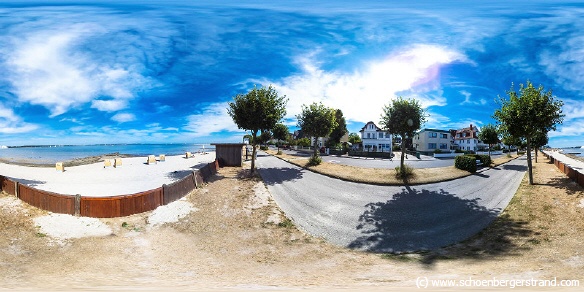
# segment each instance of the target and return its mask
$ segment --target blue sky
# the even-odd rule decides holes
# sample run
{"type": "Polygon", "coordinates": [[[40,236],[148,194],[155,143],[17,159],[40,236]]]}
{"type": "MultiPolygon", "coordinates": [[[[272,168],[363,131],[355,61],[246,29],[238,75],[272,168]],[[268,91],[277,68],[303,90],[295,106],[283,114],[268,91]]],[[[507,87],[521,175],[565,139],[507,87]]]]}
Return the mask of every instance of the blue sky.
{"type": "Polygon", "coordinates": [[[492,114],[498,107],[495,100],[512,86],[528,80],[552,90],[555,96],[564,101],[565,122],[550,134],[550,146],[557,147],[584,145],[584,3],[562,1],[478,1],[470,6],[469,1],[388,1],[278,1],[268,4],[250,1],[3,1],[0,6],[0,145],[191,142],[241,142],[242,133],[227,114],[227,103],[238,93],[245,93],[255,85],[272,85],[289,99],[285,122],[293,131],[301,105],[321,101],[328,106],[341,109],[348,120],[349,131],[356,132],[368,121],[379,122],[383,106],[398,96],[419,99],[429,115],[425,128],[451,129],[493,123],[492,114]]]}

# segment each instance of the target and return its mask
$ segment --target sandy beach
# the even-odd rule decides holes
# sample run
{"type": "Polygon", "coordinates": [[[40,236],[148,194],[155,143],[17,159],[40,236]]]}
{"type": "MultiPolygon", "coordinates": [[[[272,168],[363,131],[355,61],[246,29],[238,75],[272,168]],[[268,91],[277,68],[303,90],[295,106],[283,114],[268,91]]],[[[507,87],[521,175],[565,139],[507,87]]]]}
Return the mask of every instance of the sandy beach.
{"type": "Polygon", "coordinates": [[[66,195],[74,195],[79,194],[83,196],[100,197],[132,194],[157,188],[165,184],[169,184],[182,178],[192,172],[215,160],[215,152],[209,152],[205,154],[196,154],[191,158],[187,159],[183,156],[167,156],[164,162],[159,162],[150,165],[146,164],[147,157],[130,157],[122,158],[122,165],[115,168],[113,166],[105,167],[103,160],[96,163],[66,167],[64,172],[57,171],[54,167],[34,167],[11,164],[0,163],[0,175],[1,175],[35,188],[66,195]]]}

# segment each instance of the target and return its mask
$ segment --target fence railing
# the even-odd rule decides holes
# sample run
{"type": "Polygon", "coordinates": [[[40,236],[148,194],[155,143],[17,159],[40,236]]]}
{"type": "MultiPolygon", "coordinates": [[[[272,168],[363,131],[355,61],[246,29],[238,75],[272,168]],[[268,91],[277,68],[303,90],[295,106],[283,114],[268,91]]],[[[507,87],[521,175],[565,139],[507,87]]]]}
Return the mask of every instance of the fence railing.
{"type": "Polygon", "coordinates": [[[202,185],[204,181],[216,173],[219,167],[218,160],[206,165],[202,168],[171,184],[165,185],[155,189],[134,194],[103,197],[90,197],[79,195],[64,195],[37,189],[0,175],[0,185],[2,191],[15,196],[25,202],[33,206],[50,212],[82,216],[86,217],[107,218],[127,216],[153,210],[162,205],[166,205],[183,197],[202,185]]]}
{"type": "Polygon", "coordinates": [[[571,166],[567,165],[561,161],[548,154],[544,152],[542,152],[561,172],[565,174],[571,179],[582,187],[584,188],[584,173],[582,173],[572,168],[571,166]]]}

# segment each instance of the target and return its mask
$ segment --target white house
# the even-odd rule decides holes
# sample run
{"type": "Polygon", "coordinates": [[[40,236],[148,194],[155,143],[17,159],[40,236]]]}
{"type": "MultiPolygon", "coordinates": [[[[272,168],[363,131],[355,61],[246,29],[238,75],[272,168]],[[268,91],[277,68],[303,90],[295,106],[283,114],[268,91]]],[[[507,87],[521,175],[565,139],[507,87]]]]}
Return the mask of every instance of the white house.
{"type": "Polygon", "coordinates": [[[457,148],[461,150],[472,151],[476,151],[484,149],[489,146],[478,139],[478,135],[479,131],[477,127],[470,124],[470,127],[457,130],[453,132],[454,145],[456,143],[457,148]]]}
{"type": "Polygon", "coordinates": [[[370,120],[360,131],[363,147],[365,151],[380,152],[392,152],[392,136],[389,132],[385,131],[380,128],[374,123],[370,120]]]}

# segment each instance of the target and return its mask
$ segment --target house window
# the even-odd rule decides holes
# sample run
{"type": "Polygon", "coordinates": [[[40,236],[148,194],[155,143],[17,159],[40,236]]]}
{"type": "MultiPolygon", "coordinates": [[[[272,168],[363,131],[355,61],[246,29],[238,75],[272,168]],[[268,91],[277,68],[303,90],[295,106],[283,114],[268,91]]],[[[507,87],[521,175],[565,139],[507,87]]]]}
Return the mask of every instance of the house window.
{"type": "Polygon", "coordinates": [[[381,138],[379,139],[384,138],[384,133],[379,133],[379,138],[381,138]]]}
{"type": "Polygon", "coordinates": [[[449,139],[448,138],[447,134],[443,134],[445,133],[441,134],[441,138],[445,139],[449,139]]]}
{"type": "Polygon", "coordinates": [[[470,140],[467,140],[467,144],[470,144],[470,140]]]}
{"type": "Polygon", "coordinates": [[[439,148],[442,149],[448,149],[448,145],[444,143],[441,143],[439,148]]]}
{"type": "Polygon", "coordinates": [[[437,133],[433,132],[431,132],[430,134],[429,132],[429,137],[432,138],[437,138],[437,133]]]}
{"type": "Polygon", "coordinates": [[[429,143],[428,145],[428,149],[436,149],[436,143],[429,143]]]}
{"type": "Polygon", "coordinates": [[[367,137],[368,139],[371,138],[370,135],[370,133],[367,133],[367,137]]]}

